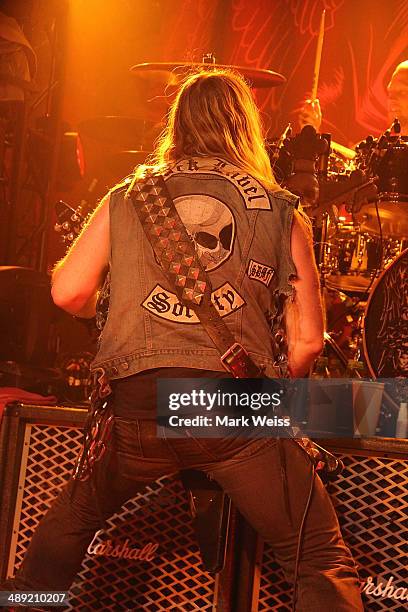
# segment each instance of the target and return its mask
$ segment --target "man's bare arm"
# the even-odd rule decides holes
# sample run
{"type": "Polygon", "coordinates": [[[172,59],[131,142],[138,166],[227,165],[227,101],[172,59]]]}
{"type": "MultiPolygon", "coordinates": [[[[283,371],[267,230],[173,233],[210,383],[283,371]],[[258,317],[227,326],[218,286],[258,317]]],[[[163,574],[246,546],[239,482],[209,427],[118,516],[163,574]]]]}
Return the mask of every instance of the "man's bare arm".
{"type": "Polygon", "coordinates": [[[62,308],[72,314],[88,318],[95,315],[97,292],[101,287],[109,261],[110,249],[109,218],[109,196],[106,196],[93,213],[90,219],[64,258],[55,266],[52,277],[52,296],[55,303],[62,308]]]}
{"type": "Polygon", "coordinates": [[[297,272],[297,279],[293,282],[295,293],[293,302],[288,303],[285,315],[287,336],[288,336],[289,368],[291,376],[302,376],[308,372],[313,361],[320,353],[323,347],[324,323],[318,271],[315,262],[311,232],[302,218],[301,214],[295,211],[291,237],[291,246],[292,256],[297,272]]]}

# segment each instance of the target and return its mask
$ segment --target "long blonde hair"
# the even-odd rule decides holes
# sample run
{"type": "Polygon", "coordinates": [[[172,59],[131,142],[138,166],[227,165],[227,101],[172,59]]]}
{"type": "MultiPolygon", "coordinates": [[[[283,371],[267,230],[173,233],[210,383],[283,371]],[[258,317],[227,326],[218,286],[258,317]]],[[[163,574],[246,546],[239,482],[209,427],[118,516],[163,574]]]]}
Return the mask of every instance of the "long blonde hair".
{"type": "Polygon", "coordinates": [[[230,70],[210,69],[194,73],[185,78],[168,113],[167,125],[158,140],[154,152],[147,161],[147,165],[136,173],[141,173],[149,167],[160,172],[177,160],[192,156],[206,157],[220,156],[228,160],[258,179],[269,189],[279,188],[273,175],[269,158],[265,146],[260,115],[249,87],[240,75],[230,70]]]}

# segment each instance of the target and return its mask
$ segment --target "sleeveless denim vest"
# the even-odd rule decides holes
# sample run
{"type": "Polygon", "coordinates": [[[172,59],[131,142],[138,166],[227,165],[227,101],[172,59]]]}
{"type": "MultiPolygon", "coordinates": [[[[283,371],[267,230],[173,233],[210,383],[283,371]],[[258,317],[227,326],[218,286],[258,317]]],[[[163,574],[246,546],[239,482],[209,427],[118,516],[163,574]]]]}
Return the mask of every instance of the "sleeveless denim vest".
{"type": "MultiPolygon", "coordinates": [[[[284,301],[293,293],[290,281],[297,274],[290,253],[290,237],[293,214],[298,198],[285,190],[269,191],[244,171],[221,158],[193,158],[182,160],[170,167],[164,174],[167,186],[182,220],[195,242],[201,261],[211,280],[213,302],[235,339],[243,345],[257,364],[263,368],[267,377],[285,374],[285,355],[281,350],[279,368],[276,359],[277,339],[284,337],[282,317],[284,301]]],[[[148,369],[163,367],[181,367],[223,371],[219,355],[193,311],[179,300],[158,264],[131,202],[125,195],[129,184],[125,183],[110,192],[111,269],[100,294],[99,304],[109,298],[109,312],[99,340],[99,347],[91,369],[103,368],[110,379],[126,377],[148,369]]]]}

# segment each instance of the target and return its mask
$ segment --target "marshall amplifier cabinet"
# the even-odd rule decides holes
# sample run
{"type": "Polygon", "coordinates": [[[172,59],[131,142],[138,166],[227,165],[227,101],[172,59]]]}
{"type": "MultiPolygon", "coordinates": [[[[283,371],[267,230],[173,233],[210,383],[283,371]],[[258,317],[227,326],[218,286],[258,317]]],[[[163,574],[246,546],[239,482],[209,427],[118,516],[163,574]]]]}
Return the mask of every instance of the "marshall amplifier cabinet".
{"type": "MultiPolygon", "coordinates": [[[[79,611],[130,611],[159,612],[163,610],[175,610],[179,612],[220,610],[229,611],[229,580],[225,580],[222,573],[214,577],[204,570],[193,530],[186,493],[178,479],[173,477],[158,480],[136,497],[130,500],[108,522],[108,528],[95,534],[70,592],[70,605],[66,610],[79,611]]],[[[0,566],[1,578],[12,577],[21,562],[34,530],[58,491],[69,476],[82,441],[82,432],[86,411],[82,409],[27,406],[12,403],[6,409],[2,424],[0,453],[1,465],[0,547],[1,553],[0,566]]],[[[227,567],[232,565],[227,557],[227,567]]]]}
{"type": "MultiPolygon", "coordinates": [[[[359,569],[364,607],[367,612],[398,612],[407,608],[408,592],[408,440],[380,439],[325,441],[321,442],[344,462],[345,468],[341,475],[328,485],[328,490],[337,512],[343,535],[354,556],[359,569]]],[[[248,582],[241,584],[236,608],[236,612],[291,612],[292,592],[273,556],[271,548],[258,539],[252,530],[246,526],[245,545],[240,563],[249,577],[248,582]]]]}

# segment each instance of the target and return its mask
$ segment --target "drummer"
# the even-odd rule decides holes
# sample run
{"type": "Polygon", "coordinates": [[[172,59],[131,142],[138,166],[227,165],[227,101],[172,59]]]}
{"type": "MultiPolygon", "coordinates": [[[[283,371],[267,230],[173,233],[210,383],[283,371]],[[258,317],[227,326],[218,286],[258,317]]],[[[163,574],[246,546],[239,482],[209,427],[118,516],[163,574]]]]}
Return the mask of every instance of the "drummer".
{"type": "MultiPolygon", "coordinates": [[[[401,126],[401,133],[405,135],[408,134],[408,59],[398,64],[393,73],[387,87],[388,97],[388,119],[390,125],[397,116],[401,126]]],[[[305,101],[299,116],[300,128],[307,124],[312,125],[319,133],[322,120],[322,116],[319,99],[311,100],[310,99],[305,101]]]]}

